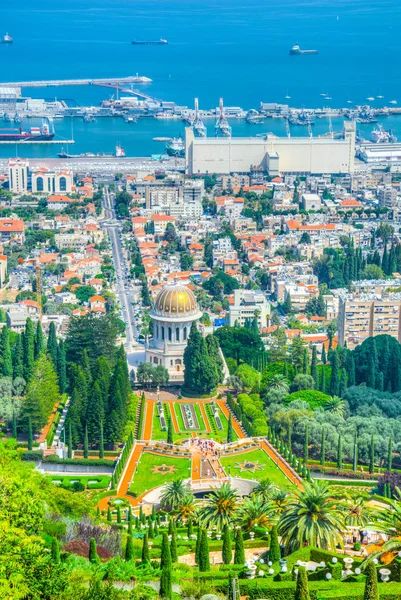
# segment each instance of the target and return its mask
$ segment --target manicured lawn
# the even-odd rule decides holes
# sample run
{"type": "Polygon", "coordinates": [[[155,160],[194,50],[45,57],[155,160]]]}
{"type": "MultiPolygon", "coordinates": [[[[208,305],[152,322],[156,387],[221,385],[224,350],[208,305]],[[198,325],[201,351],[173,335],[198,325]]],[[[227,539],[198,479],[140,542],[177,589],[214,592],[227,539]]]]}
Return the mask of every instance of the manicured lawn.
{"type": "Polygon", "coordinates": [[[239,453],[234,456],[222,457],[220,462],[228,475],[249,479],[259,480],[267,478],[280,488],[292,489],[293,485],[285,475],[262,449],[258,449],[250,452],[239,453]],[[254,471],[248,470],[241,470],[239,464],[244,462],[257,463],[261,468],[254,471]]]}
{"type": "Polygon", "coordinates": [[[191,460],[188,458],[170,457],[162,456],[146,452],[141,455],[139,463],[132,482],[129,489],[130,492],[134,492],[138,496],[147,491],[164,484],[166,482],[181,478],[188,479],[191,475],[191,460]],[[153,472],[155,468],[164,465],[173,469],[173,472],[165,472],[167,473],[153,472]]]}
{"type": "Polygon", "coordinates": [[[206,432],[206,427],[203,419],[201,413],[200,408],[196,403],[194,406],[196,416],[198,420],[199,427],[196,429],[194,428],[190,429],[186,429],[185,426],[184,421],[181,410],[182,403],[175,403],[174,406],[175,412],[177,419],[180,431],[192,433],[190,432],[195,431],[198,433],[201,432],[206,432]]]}
{"type": "Polygon", "coordinates": [[[98,476],[51,476],[51,481],[56,485],[73,485],[74,482],[80,482],[88,488],[86,489],[105,489],[108,487],[111,477],[109,476],[98,476]]]}
{"type": "MultiPolygon", "coordinates": [[[[152,431],[152,440],[156,440],[165,441],[167,440],[167,431],[164,431],[161,429],[159,416],[158,413],[157,406],[155,403],[154,410],[153,422],[152,431]]],[[[163,408],[166,419],[166,425],[168,422],[167,417],[169,416],[169,412],[168,407],[164,402],[163,404],[163,408]]]]}
{"type": "MultiPolygon", "coordinates": [[[[210,404],[206,404],[205,408],[212,431],[212,437],[217,441],[222,443],[227,441],[228,424],[228,420],[219,407],[217,407],[217,411],[219,415],[223,428],[222,430],[218,429],[210,404]]],[[[235,441],[239,438],[233,429],[233,441],[235,441]]]]}

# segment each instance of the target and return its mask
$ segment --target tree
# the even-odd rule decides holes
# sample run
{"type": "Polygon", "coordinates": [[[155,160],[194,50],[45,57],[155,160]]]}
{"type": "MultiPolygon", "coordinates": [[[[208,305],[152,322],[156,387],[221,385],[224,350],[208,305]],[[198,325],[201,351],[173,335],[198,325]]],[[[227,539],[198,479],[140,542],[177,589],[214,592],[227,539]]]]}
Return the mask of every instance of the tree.
{"type": "Polygon", "coordinates": [[[306,231],[304,231],[301,236],[299,243],[302,244],[311,244],[311,239],[309,233],[306,231]]]}
{"type": "Polygon", "coordinates": [[[146,532],[143,539],[142,552],[141,556],[142,564],[149,564],[150,560],[150,556],[148,540],[148,535],[146,532]]]}
{"type": "Polygon", "coordinates": [[[238,496],[235,490],[232,489],[228,483],[223,483],[219,489],[216,489],[207,496],[205,505],[200,509],[199,516],[201,523],[206,526],[213,525],[222,530],[225,525],[229,525],[237,510],[238,506],[238,496]]]}
{"type": "Polygon", "coordinates": [[[325,464],[325,444],[326,432],[325,427],[322,427],[321,439],[320,452],[320,463],[323,467],[325,464]]]}
{"type": "Polygon", "coordinates": [[[332,366],[330,384],[330,395],[335,396],[339,396],[339,383],[340,385],[339,376],[339,357],[337,352],[333,352],[332,357],[332,366]]]}
{"type": "Polygon", "coordinates": [[[201,539],[199,553],[199,562],[198,564],[200,572],[205,572],[210,570],[210,561],[209,552],[208,539],[206,529],[202,529],[201,535],[201,539]]]}
{"type": "Polygon", "coordinates": [[[91,391],[90,400],[87,405],[86,416],[86,428],[88,436],[91,441],[91,445],[100,443],[100,430],[105,418],[104,410],[103,395],[98,382],[95,382],[91,391]]]}
{"type": "Polygon", "coordinates": [[[184,378],[184,383],[185,389],[196,394],[209,394],[216,388],[219,379],[216,365],[209,356],[205,340],[197,329],[195,322],[193,322],[187,344],[184,353],[184,363],[185,367],[184,378]]]}
{"type": "Polygon", "coordinates": [[[85,459],[88,459],[89,444],[88,435],[88,430],[86,426],[85,428],[84,442],[83,449],[83,454],[85,459]]]}
{"type": "Polygon", "coordinates": [[[115,346],[117,337],[119,330],[117,317],[112,312],[107,313],[100,318],[96,313],[91,312],[82,317],[74,316],[70,318],[67,332],[66,341],[67,361],[73,363],[82,364],[84,351],[86,350],[89,358],[90,364],[93,365],[99,357],[103,357],[112,365],[115,355],[115,346]]]}
{"type": "Polygon", "coordinates": [[[165,484],[162,490],[160,498],[161,504],[164,509],[170,511],[175,509],[179,506],[183,499],[190,491],[187,483],[185,483],[184,479],[177,479],[172,481],[165,484]]]}
{"type": "Polygon", "coordinates": [[[99,562],[99,558],[97,553],[97,549],[95,537],[90,539],[89,554],[89,561],[92,563],[97,563],[99,562]]]}
{"type": "Polygon", "coordinates": [[[81,285],[76,289],[75,294],[75,295],[77,299],[80,303],[88,303],[89,299],[92,297],[96,295],[96,290],[93,286],[81,285]]]}
{"type": "Polygon", "coordinates": [[[1,330],[0,337],[0,368],[1,374],[5,377],[13,377],[13,368],[11,352],[10,346],[9,331],[8,326],[4,326],[1,330]]]}
{"type": "Polygon", "coordinates": [[[327,361],[325,346],[323,344],[322,351],[322,356],[321,354],[322,363],[325,365],[327,361]]]}
{"type": "Polygon", "coordinates": [[[305,567],[302,566],[298,567],[298,572],[295,591],[294,600],[310,600],[308,588],[308,580],[305,567]]]}
{"type": "Polygon", "coordinates": [[[388,444],[387,466],[387,469],[390,473],[392,469],[393,447],[393,440],[391,436],[390,436],[388,444]]]}
{"type": "Polygon", "coordinates": [[[375,456],[375,447],[374,436],[373,432],[371,436],[370,453],[369,472],[371,474],[375,473],[374,472],[375,456]]]}
{"type": "Polygon", "coordinates": [[[23,339],[24,345],[24,357],[23,361],[24,367],[24,376],[25,380],[29,382],[31,377],[34,365],[34,331],[33,324],[32,320],[28,317],[26,321],[26,325],[23,339]]]}
{"type": "Polygon", "coordinates": [[[303,459],[305,467],[306,466],[309,460],[309,427],[307,423],[305,427],[304,446],[304,454],[303,459]]]}
{"type": "Polygon", "coordinates": [[[58,367],[57,366],[57,352],[58,346],[57,342],[56,329],[53,320],[50,324],[48,337],[47,344],[47,351],[53,362],[54,368],[58,367]]]}
{"type": "Polygon", "coordinates": [[[172,445],[174,443],[173,430],[173,424],[171,416],[168,419],[167,438],[167,443],[172,445]]]}
{"type": "Polygon", "coordinates": [[[32,420],[30,416],[28,419],[28,450],[31,451],[32,451],[33,447],[33,437],[32,424],[32,420]]]}
{"type": "Polygon", "coordinates": [[[279,326],[271,335],[270,341],[269,352],[269,357],[271,362],[281,362],[287,358],[287,350],[286,346],[287,344],[287,340],[286,333],[284,328],[279,326]]]}
{"type": "Polygon", "coordinates": [[[127,537],[127,539],[125,551],[125,561],[129,561],[134,559],[135,557],[135,551],[132,534],[131,536],[130,533],[127,537]]]}
{"type": "Polygon", "coordinates": [[[152,364],[145,362],[143,362],[139,364],[137,371],[137,382],[143,385],[148,385],[148,390],[150,387],[149,383],[150,384],[152,380],[154,368],[152,364]]]}
{"type": "Polygon", "coordinates": [[[241,364],[237,369],[235,374],[240,380],[242,384],[243,391],[250,391],[258,385],[259,379],[259,372],[248,364],[241,364]]]}
{"type": "Polygon", "coordinates": [[[236,533],[235,541],[234,560],[234,564],[239,565],[237,564],[243,565],[245,562],[245,554],[243,537],[242,530],[239,528],[236,533]]]}
{"type": "Polygon", "coordinates": [[[68,432],[68,456],[67,454],[68,459],[72,459],[73,453],[72,431],[72,429],[71,422],[69,423],[68,432]]]}
{"type": "Polygon", "coordinates": [[[23,417],[26,423],[29,416],[31,419],[32,427],[35,432],[39,431],[45,426],[54,407],[60,396],[56,372],[51,361],[46,354],[42,353],[34,364],[31,373],[32,375],[27,387],[26,397],[23,406],[23,417]]]}
{"type": "Polygon", "coordinates": [[[66,358],[65,344],[64,344],[63,340],[60,340],[58,345],[57,352],[57,372],[59,384],[60,392],[62,394],[66,393],[67,383],[66,358]]]}
{"type": "Polygon", "coordinates": [[[295,491],[285,510],[280,517],[278,532],[281,536],[287,551],[292,552],[308,543],[311,546],[329,550],[334,550],[337,544],[342,542],[343,519],[342,510],[337,501],[330,490],[328,483],[317,480],[311,483],[305,482],[304,489],[295,491]]]}
{"type": "Polygon", "coordinates": [[[315,386],[314,384],[315,389],[318,389],[318,381],[317,360],[317,351],[316,346],[313,346],[312,351],[311,365],[310,369],[310,373],[314,381],[315,386]]]}
{"type": "Polygon", "coordinates": [[[104,458],[104,434],[103,429],[104,429],[103,425],[103,421],[101,421],[100,424],[100,431],[99,450],[99,458],[102,459],[104,458]]]}
{"type": "Polygon", "coordinates": [[[278,538],[278,534],[277,527],[275,526],[271,528],[270,535],[269,558],[270,561],[274,563],[279,561],[281,557],[281,553],[280,546],[278,538]]]}
{"type": "Polygon", "coordinates": [[[51,556],[52,560],[55,564],[59,564],[60,562],[60,547],[58,539],[54,537],[52,537],[51,548],[51,556]]]}
{"type": "Polygon", "coordinates": [[[24,354],[23,333],[17,337],[17,339],[14,348],[13,357],[12,355],[13,361],[13,375],[15,379],[24,377],[24,354]]]}
{"type": "Polygon", "coordinates": [[[172,596],[172,579],[171,566],[170,568],[166,568],[162,570],[160,581],[160,586],[159,595],[161,600],[171,600],[172,596]]]}
{"type": "Polygon", "coordinates": [[[232,416],[230,411],[230,413],[228,422],[227,435],[227,443],[230,443],[234,441],[234,433],[232,421],[232,416]]]}
{"type": "Polygon", "coordinates": [[[45,345],[42,327],[39,319],[37,322],[35,338],[34,343],[34,354],[35,360],[36,360],[45,347],[45,345]]]}
{"type": "Polygon", "coordinates": [[[166,568],[171,568],[172,561],[171,556],[170,548],[169,545],[168,534],[164,531],[162,538],[161,552],[161,556],[160,567],[162,570],[166,568]]]}
{"type": "Polygon", "coordinates": [[[286,315],[290,315],[291,314],[293,310],[292,307],[292,303],[291,296],[288,292],[283,303],[283,310],[286,315]]]}
{"type": "Polygon", "coordinates": [[[177,544],[176,533],[174,530],[171,536],[170,551],[172,564],[178,562],[178,553],[177,544]]]}
{"type": "Polygon", "coordinates": [[[223,563],[226,564],[230,564],[232,559],[232,548],[230,531],[227,525],[226,525],[223,530],[223,534],[222,555],[223,563]]]}
{"type": "Polygon", "coordinates": [[[379,600],[379,592],[378,587],[377,572],[376,567],[373,561],[369,561],[367,565],[365,573],[366,573],[366,580],[365,585],[364,596],[363,600],[379,600]]]}
{"type": "Polygon", "coordinates": [[[340,469],[342,468],[343,459],[342,454],[342,439],[341,435],[338,436],[337,455],[337,468],[340,469]]]}

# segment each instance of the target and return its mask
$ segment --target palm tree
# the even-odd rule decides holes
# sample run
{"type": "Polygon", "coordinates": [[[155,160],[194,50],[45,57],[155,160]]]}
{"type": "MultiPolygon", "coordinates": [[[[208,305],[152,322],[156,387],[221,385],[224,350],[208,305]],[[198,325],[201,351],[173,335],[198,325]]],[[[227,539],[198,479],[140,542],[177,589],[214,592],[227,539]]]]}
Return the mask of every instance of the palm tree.
{"type": "Polygon", "coordinates": [[[161,493],[160,499],[162,505],[165,510],[173,510],[177,508],[184,497],[190,492],[188,484],[184,481],[185,480],[181,478],[172,481],[165,484],[161,493]]]}
{"type": "Polygon", "coordinates": [[[259,481],[252,491],[252,495],[262,496],[264,500],[269,499],[271,494],[277,489],[269,478],[264,478],[259,481]]]}
{"type": "Polygon", "coordinates": [[[290,495],[287,491],[276,488],[274,488],[270,495],[268,505],[271,515],[278,517],[285,511],[288,505],[290,499],[290,495]]]}
{"type": "Polygon", "coordinates": [[[289,389],[288,382],[285,376],[281,374],[275,374],[273,375],[272,375],[268,382],[268,389],[272,389],[282,393],[288,393],[289,389]]]}
{"type": "Polygon", "coordinates": [[[219,529],[222,530],[224,526],[229,524],[233,519],[238,507],[238,496],[235,490],[232,489],[228,483],[223,483],[221,487],[215,490],[207,496],[207,503],[199,512],[199,518],[204,527],[211,525],[215,526],[219,529]]]}
{"type": "Polygon", "coordinates": [[[255,527],[267,528],[270,526],[269,509],[268,505],[262,495],[255,495],[250,498],[245,498],[238,512],[238,520],[241,526],[245,527],[248,530],[253,529],[255,527]]]}
{"type": "Polygon", "coordinates": [[[380,542],[371,548],[371,552],[366,560],[368,561],[380,556],[380,561],[385,564],[389,564],[398,554],[401,550],[401,491],[397,487],[395,488],[398,499],[392,500],[386,498],[386,504],[390,506],[386,510],[382,510],[375,513],[372,520],[376,528],[380,531],[386,534],[390,538],[385,542],[380,542]]]}
{"type": "Polygon", "coordinates": [[[334,415],[344,418],[345,410],[345,403],[343,399],[337,396],[333,396],[325,403],[324,408],[327,411],[329,411],[334,415]]]}
{"type": "Polygon", "coordinates": [[[366,498],[356,495],[347,495],[343,502],[342,506],[344,513],[344,522],[346,526],[350,526],[362,528],[366,527],[372,520],[372,514],[366,503],[366,498]]]}
{"type": "Polygon", "coordinates": [[[195,503],[195,498],[193,494],[188,492],[181,499],[178,503],[175,510],[177,515],[177,519],[182,521],[186,521],[194,516],[196,506],[195,503]]]}
{"type": "Polygon", "coordinates": [[[287,550],[291,552],[301,547],[306,543],[323,549],[334,550],[337,544],[342,544],[342,533],[343,521],[341,507],[338,501],[333,498],[327,483],[317,480],[311,483],[304,483],[304,490],[297,490],[280,519],[278,531],[282,538],[287,550]]]}

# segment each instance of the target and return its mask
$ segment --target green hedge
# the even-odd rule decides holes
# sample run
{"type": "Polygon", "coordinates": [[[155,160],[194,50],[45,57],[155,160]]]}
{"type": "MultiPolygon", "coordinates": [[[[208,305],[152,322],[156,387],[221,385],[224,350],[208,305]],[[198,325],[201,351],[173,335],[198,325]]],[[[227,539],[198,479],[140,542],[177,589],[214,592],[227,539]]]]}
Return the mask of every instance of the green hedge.
{"type": "Polygon", "coordinates": [[[87,466],[89,465],[94,466],[102,466],[113,467],[115,462],[107,459],[62,459],[55,455],[50,455],[43,458],[43,463],[64,464],[78,465],[87,466]]]}
{"type": "Polygon", "coordinates": [[[39,451],[28,451],[22,452],[21,456],[21,460],[26,461],[33,461],[38,462],[42,460],[43,456],[43,451],[41,450],[39,451]]]}

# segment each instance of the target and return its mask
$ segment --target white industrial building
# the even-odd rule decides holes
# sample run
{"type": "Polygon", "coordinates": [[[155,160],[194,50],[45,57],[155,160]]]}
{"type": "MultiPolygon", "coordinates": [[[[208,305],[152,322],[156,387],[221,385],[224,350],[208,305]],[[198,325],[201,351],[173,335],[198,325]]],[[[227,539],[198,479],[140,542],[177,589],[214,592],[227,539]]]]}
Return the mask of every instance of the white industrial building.
{"type": "Polygon", "coordinates": [[[215,173],[219,174],[240,173],[249,173],[252,165],[260,166],[273,175],[277,173],[310,173],[314,174],[329,173],[352,173],[354,169],[355,143],[355,122],[344,122],[344,137],[340,139],[335,139],[324,137],[312,137],[286,138],[269,135],[264,138],[196,138],[192,127],[186,128],[186,171],[191,176],[200,173],[215,173]]]}

